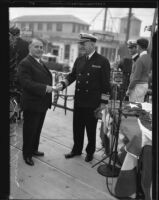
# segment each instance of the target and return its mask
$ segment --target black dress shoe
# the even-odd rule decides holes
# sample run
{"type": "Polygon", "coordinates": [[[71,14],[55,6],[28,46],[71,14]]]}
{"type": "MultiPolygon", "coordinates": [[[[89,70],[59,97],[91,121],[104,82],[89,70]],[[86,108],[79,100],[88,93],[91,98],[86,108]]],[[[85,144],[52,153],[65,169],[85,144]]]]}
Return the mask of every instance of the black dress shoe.
{"type": "Polygon", "coordinates": [[[88,162],[93,160],[93,155],[89,154],[87,154],[85,158],[85,161],[88,162]]]}
{"type": "Polygon", "coordinates": [[[33,153],[33,156],[44,156],[44,152],[36,151],[33,153]]]}
{"type": "Polygon", "coordinates": [[[32,158],[28,157],[26,158],[24,158],[25,163],[31,166],[35,165],[34,164],[34,160],[33,162],[32,158]]]}
{"type": "Polygon", "coordinates": [[[73,158],[73,157],[81,155],[81,153],[75,153],[71,152],[67,154],[65,154],[65,157],[66,159],[73,158]]]}

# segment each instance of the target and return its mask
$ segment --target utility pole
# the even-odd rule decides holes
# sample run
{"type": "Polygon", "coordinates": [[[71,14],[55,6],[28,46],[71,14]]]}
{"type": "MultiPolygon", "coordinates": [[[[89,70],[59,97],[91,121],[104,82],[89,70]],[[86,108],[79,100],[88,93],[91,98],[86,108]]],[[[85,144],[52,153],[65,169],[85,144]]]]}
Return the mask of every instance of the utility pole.
{"type": "Polygon", "coordinates": [[[106,31],[106,26],[107,18],[107,14],[108,8],[105,8],[104,18],[103,27],[103,31],[106,31]]]}
{"type": "Polygon", "coordinates": [[[127,20],[127,24],[126,37],[126,42],[127,42],[129,38],[130,28],[131,22],[132,8],[129,8],[128,19],[127,20]]]}
{"type": "Polygon", "coordinates": [[[152,42],[153,34],[154,34],[157,21],[158,12],[158,8],[155,8],[154,17],[153,16],[153,21],[151,29],[151,37],[148,50],[151,55],[152,49],[152,42]]]}
{"type": "Polygon", "coordinates": [[[158,12],[158,8],[155,8],[155,10],[153,20],[151,32],[151,37],[152,37],[154,32],[155,32],[156,23],[158,12]]]}

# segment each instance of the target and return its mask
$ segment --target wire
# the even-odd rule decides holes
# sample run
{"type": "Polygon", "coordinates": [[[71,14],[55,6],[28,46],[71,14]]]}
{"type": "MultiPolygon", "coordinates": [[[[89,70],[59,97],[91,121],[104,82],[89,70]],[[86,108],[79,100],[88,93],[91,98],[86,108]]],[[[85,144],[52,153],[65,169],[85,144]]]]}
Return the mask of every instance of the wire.
{"type": "Polygon", "coordinates": [[[104,9],[103,7],[96,15],[90,22],[91,27],[92,26],[92,22],[93,24],[96,19],[101,13],[104,9]]]}
{"type": "Polygon", "coordinates": [[[117,29],[115,25],[114,26],[113,18],[111,14],[110,9],[108,9],[108,11],[112,20],[112,23],[115,28],[116,34],[117,32],[117,39],[119,36],[119,34],[117,29]]]}

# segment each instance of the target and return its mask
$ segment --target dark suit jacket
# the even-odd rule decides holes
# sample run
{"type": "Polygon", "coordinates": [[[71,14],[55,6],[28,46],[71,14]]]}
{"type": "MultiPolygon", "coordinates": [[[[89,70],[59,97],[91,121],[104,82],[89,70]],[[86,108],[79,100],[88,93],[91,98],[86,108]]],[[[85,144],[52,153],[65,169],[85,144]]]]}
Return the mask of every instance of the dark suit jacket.
{"type": "Polygon", "coordinates": [[[28,110],[40,112],[44,112],[45,111],[49,108],[51,108],[52,98],[52,94],[50,93],[46,93],[46,85],[52,85],[52,76],[51,72],[47,69],[45,65],[41,66],[32,56],[29,55],[23,59],[19,64],[18,69],[18,76],[22,89],[22,100],[21,105],[23,110],[28,110]]]}
{"type": "Polygon", "coordinates": [[[110,64],[108,60],[107,59],[96,52],[95,52],[89,60],[87,62],[85,56],[78,57],[75,62],[72,71],[66,78],[70,84],[76,80],[75,95],[75,106],[82,107],[87,107],[96,108],[100,105],[99,104],[103,102],[102,97],[102,95],[106,95],[106,93],[110,92],[110,82],[109,84],[110,78],[110,64]]]}

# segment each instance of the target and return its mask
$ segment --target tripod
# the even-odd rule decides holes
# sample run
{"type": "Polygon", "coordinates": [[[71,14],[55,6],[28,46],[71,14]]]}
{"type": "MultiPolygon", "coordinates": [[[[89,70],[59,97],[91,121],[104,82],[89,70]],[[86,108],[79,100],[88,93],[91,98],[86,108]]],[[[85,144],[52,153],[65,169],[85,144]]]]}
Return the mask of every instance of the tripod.
{"type": "Polygon", "coordinates": [[[113,112],[114,110],[113,117],[113,126],[117,125],[115,126],[117,127],[112,127],[113,129],[111,134],[113,138],[110,154],[106,156],[98,162],[91,167],[94,167],[105,160],[105,159],[109,158],[109,163],[107,164],[102,165],[98,167],[97,171],[102,175],[108,177],[117,177],[120,171],[120,168],[116,166],[115,166],[117,159],[117,154],[118,154],[117,150],[118,144],[119,132],[121,120],[122,112],[122,100],[123,102],[122,95],[123,97],[122,92],[120,92],[118,114],[118,119],[116,125],[115,122],[115,105],[117,98],[117,93],[118,85],[120,89],[120,85],[116,84],[114,84],[113,93],[113,112]],[[111,165],[111,163],[113,160],[113,165],[111,165]]]}

